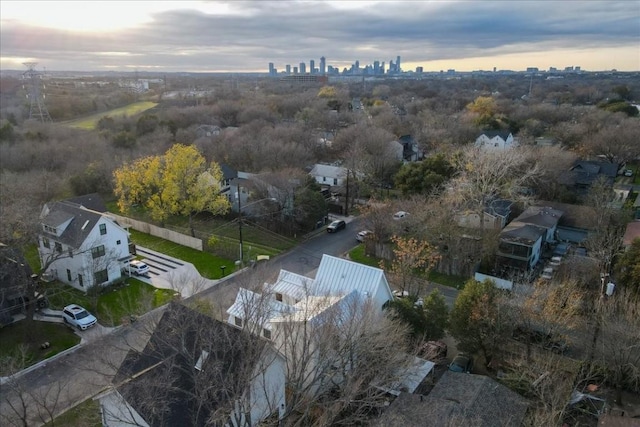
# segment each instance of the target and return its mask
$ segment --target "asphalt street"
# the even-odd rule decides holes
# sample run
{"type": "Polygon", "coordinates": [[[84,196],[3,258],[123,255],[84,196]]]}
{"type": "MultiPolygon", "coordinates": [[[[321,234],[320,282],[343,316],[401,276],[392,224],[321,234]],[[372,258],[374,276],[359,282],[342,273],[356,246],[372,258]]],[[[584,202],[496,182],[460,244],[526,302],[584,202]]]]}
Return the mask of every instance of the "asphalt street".
{"type": "MultiPolygon", "coordinates": [[[[25,400],[28,413],[29,425],[43,425],[43,405],[57,414],[107,389],[111,385],[110,380],[129,350],[133,348],[140,350],[146,345],[151,329],[161,314],[162,307],[141,317],[133,324],[116,328],[109,334],[93,337],[90,330],[78,333],[88,335],[79,348],[27,372],[4,384],[0,390],[0,425],[24,425],[9,404],[21,408],[21,399],[25,400]],[[48,404],[42,405],[45,400],[48,404]]],[[[361,218],[349,218],[346,229],[335,233],[320,232],[295,248],[266,262],[230,275],[202,291],[185,299],[202,298],[211,302],[215,316],[225,321],[227,308],[233,303],[238,287],[250,287],[274,280],[281,269],[314,278],[323,254],[342,256],[358,244],[355,237],[362,228],[361,218]]],[[[433,285],[429,287],[439,287],[451,306],[458,292],[454,289],[433,285]]]]}

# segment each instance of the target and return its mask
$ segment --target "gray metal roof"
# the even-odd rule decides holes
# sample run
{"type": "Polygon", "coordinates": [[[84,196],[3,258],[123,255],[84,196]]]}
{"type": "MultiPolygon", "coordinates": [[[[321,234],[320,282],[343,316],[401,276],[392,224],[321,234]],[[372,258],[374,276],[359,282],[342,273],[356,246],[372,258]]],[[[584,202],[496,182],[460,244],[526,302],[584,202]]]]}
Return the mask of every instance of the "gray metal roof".
{"type": "Polygon", "coordinates": [[[347,170],[345,168],[336,166],[321,164],[315,164],[309,175],[316,176],[321,176],[329,178],[345,178],[347,170]]]}
{"type": "Polygon", "coordinates": [[[239,288],[234,304],[227,310],[227,314],[231,315],[270,330],[271,328],[270,320],[295,311],[293,306],[277,301],[269,296],[250,291],[244,288],[239,288]]]}
{"type": "Polygon", "coordinates": [[[285,270],[281,270],[275,283],[267,286],[268,291],[272,293],[280,293],[289,296],[298,301],[309,295],[313,287],[314,279],[285,270]]]}
{"type": "Polygon", "coordinates": [[[381,283],[389,287],[383,270],[348,260],[324,254],[316,275],[313,292],[314,295],[331,295],[346,294],[357,289],[360,293],[372,296],[376,294],[381,283]]]}

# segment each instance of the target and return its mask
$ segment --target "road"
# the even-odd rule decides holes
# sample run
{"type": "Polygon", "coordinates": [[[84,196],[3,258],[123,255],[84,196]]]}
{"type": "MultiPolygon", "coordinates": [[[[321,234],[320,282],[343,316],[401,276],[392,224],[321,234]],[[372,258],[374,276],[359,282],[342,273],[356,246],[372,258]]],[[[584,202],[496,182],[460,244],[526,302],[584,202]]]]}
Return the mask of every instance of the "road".
{"type": "MultiPolygon", "coordinates": [[[[96,395],[110,386],[110,380],[131,347],[140,350],[145,346],[150,334],[149,328],[159,319],[163,309],[158,309],[143,316],[134,324],[118,328],[111,334],[94,339],[73,352],[69,353],[23,375],[0,389],[0,425],[23,425],[8,404],[9,401],[20,407],[20,398],[26,399],[30,425],[40,425],[44,423],[38,413],[43,411],[42,401],[48,400],[47,408],[58,414],[92,396],[96,395]]],[[[250,287],[274,280],[281,269],[314,278],[323,255],[343,256],[357,244],[355,236],[362,229],[361,220],[350,218],[346,229],[333,234],[320,233],[288,252],[280,255],[262,265],[244,270],[232,275],[213,286],[189,298],[200,298],[210,301],[216,317],[225,321],[226,310],[234,301],[239,286],[250,287]]],[[[457,293],[455,289],[431,285],[440,289],[451,306],[457,293]]]]}

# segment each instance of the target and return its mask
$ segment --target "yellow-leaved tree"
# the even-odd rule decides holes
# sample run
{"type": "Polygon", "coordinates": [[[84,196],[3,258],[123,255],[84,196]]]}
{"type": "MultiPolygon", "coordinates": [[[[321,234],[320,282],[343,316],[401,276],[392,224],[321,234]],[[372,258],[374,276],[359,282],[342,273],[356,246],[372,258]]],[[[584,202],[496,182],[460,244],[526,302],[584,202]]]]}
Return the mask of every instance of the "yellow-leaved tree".
{"type": "Polygon", "coordinates": [[[222,178],[220,166],[214,162],[207,164],[206,160],[194,145],[175,144],[163,156],[150,156],[125,165],[114,171],[115,185],[114,193],[118,198],[118,205],[121,211],[126,213],[133,204],[140,204],[146,207],[153,219],[162,223],[171,215],[179,215],[188,216],[190,229],[193,235],[192,220],[193,215],[205,211],[214,214],[222,214],[227,212],[230,206],[226,197],[220,193],[220,185],[222,178]]]}

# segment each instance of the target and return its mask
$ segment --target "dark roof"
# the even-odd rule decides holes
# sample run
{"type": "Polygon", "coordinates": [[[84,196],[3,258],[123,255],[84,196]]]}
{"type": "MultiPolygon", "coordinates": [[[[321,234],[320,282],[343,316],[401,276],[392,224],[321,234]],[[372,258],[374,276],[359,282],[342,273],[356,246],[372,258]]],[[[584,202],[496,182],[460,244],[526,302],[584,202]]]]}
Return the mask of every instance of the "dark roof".
{"type": "Polygon", "coordinates": [[[20,292],[24,287],[26,281],[30,278],[32,271],[28,263],[20,250],[0,244],[0,303],[5,300],[1,295],[6,292],[5,297],[9,297],[16,292],[20,292]]]}
{"type": "Polygon", "coordinates": [[[178,303],[172,303],[166,310],[144,350],[140,354],[130,350],[114,378],[114,384],[121,384],[117,389],[132,407],[152,426],[176,426],[181,425],[200,426],[209,425],[211,416],[226,418],[231,414],[233,401],[244,392],[257,359],[256,355],[262,352],[264,342],[234,327],[193,310],[178,303]],[[209,352],[199,371],[196,366],[204,351],[209,352]],[[202,398],[195,398],[198,393],[202,398]]]}
{"type": "Polygon", "coordinates": [[[105,203],[101,196],[97,193],[94,193],[67,199],[65,201],[77,204],[91,210],[103,213],[107,212],[107,208],[105,203]]]}
{"type": "Polygon", "coordinates": [[[223,179],[232,179],[237,178],[238,174],[237,170],[233,169],[230,165],[223,163],[221,165],[220,163],[221,172],[222,170],[223,179]]]}
{"type": "Polygon", "coordinates": [[[541,236],[545,235],[546,231],[544,228],[536,225],[528,224],[516,221],[513,221],[505,227],[500,234],[500,239],[506,241],[517,243],[529,246],[534,244],[541,236]]]}
{"type": "Polygon", "coordinates": [[[546,206],[531,206],[516,218],[515,217],[514,222],[520,222],[526,224],[537,225],[549,229],[557,225],[563,215],[563,211],[546,206]]]}
{"type": "Polygon", "coordinates": [[[583,187],[589,186],[601,176],[606,177],[608,182],[612,185],[616,177],[619,166],[617,163],[611,163],[603,161],[599,161],[577,160],[566,175],[561,177],[561,182],[571,185],[575,185],[583,187]]]}
{"type": "Polygon", "coordinates": [[[511,212],[511,207],[514,203],[512,201],[504,199],[497,199],[490,202],[485,209],[485,212],[490,214],[499,216],[504,217],[508,217],[511,212]]]}
{"type": "Polygon", "coordinates": [[[471,427],[520,426],[525,416],[528,405],[526,399],[490,378],[482,375],[464,374],[446,371],[428,395],[424,396],[402,393],[389,407],[374,425],[379,426],[435,426],[458,425],[471,427]]]}
{"type": "Polygon", "coordinates": [[[543,206],[547,206],[562,211],[563,213],[558,224],[560,226],[585,229],[592,229],[596,226],[595,222],[596,218],[595,208],[589,206],[563,203],[552,201],[540,201],[539,204],[543,206]]]}
{"type": "Polygon", "coordinates": [[[49,211],[41,220],[42,224],[56,228],[67,221],[72,220],[59,237],[55,237],[56,240],[73,248],[79,248],[91,231],[102,217],[100,213],[85,209],[79,205],[68,201],[54,202],[47,205],[49,211]]]}
{"type": "Polygon", "coordinates": [[[482,135],[484,135],[491,139],[497,136],[501,137],[505,142],[507,139],[512,133],[508,131],[496,130],[487,130],[489,131],[484,131],[479,134],[478,137],[482,135]]]}

